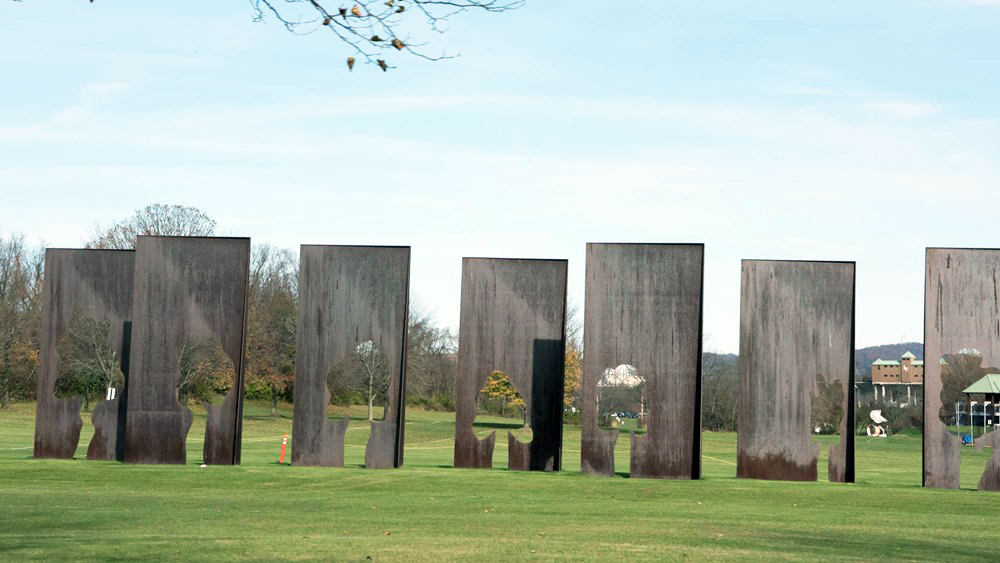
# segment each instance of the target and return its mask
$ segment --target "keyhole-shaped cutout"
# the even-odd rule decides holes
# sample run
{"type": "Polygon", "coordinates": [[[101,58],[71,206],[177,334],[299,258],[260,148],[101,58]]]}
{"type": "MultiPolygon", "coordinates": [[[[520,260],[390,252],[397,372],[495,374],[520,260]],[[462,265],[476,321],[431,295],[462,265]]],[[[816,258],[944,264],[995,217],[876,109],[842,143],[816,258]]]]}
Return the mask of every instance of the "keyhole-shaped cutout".
{"type": "Polygon", "coordinates": [[[80,308],[76,306],[66,331],[57,344],[57,351],[59,355],[59,372],[53,389],[57,398],[78,397],[83,401],[84,411],[89,411],[91,401],[96,401],[107,396],[107,390],[112,387],[119,392],[124,386],[124,378],[120,366],[121,362],[118,354],[107,346],[110,324],[107,320],[99,321],[85,315],[80,308]]]}
{"type": "Polygon", "coordinates": [[[194,339],[186,339],[179,342],[177,352],[179,376],[177,382],[177,399],[184,406],[191,402],[215,404],[221,403],[232,387],[235,377],[235,369],[231,359],[218,342],[211,339],[198,340],[194,339]]]}
{"type": "Polygon", "coordinates": [[[383,420],[389,403],[389,395],[390,379],[388,359],[371,339],[359,343],[350,353],[331,368],[327,377],[327,385],[330,392],[332,403],[343,405],[364,405],[366,418],[371,421],[383,420]]]}
{"type": "Polygon", "coordinates": [[[597,402],[598,424],[600,428],[610,430],[643,431],[648,408],[645,393],[645,379],[633,365],[622,364],[616,367],[604,369],[597,388],[597,402]]]}

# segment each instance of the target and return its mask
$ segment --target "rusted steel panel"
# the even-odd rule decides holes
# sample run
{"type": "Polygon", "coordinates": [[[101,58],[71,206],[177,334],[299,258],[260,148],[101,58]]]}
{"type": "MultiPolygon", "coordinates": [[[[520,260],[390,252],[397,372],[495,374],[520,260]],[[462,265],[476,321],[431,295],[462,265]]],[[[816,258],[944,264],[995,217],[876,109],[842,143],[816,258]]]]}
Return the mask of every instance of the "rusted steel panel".
{"type": "MultiPolygon", "coordinates": [[[[949,431],[939,416],[943,386],[941,361],[944,356],[974,349],[981,355],[983,368],[1000,366],[1000,249],[927,248],[925,284],[925,351],[923,459],[923,485],[929,488],[959,488],[960,438],[949,431]]],[[[979,483],[979,490],[1000,490],[1000,444],[996,431],[977,439],[977,446],[993,444],[993,454],[979,483]]]]}
{"type": "Polygon", "coordinates": [[[524,400],[533,435],[531,443],[522,444],[512,434],[508,434],[509,469],[559,471],[561,462],[563,391],[565,341],[564,337],[567,267],[566,260],[548,260],[463,258],[459,354],[456,381],[456,436],[454,462],[456,467],[491,468],[495,431],[482,441],[475,436],[474,423],[477,413],[476,397],[491,372],[497,370],[505,372],[524,400]]]}
{"type": "Polygon", "coordinates": [[[203,452],[205,464],[236,464],[240,463],[244,380],[243,367],[250,247],[249,238],[141,236],[137,239],[132,339],[129,382],[133,392],[128,397],[125,462],[134,463],[165,463],[182,464],[186,462],[185,440],[192,421],[191,411],[177,400],[179,345],[184,341],[212,341],[219,345],[233,363],[233,385],[221,405],[207,405],[206,432],[203,452]]]}
{"type": "Polygon", "coordinates": [[[851,262],[810,262],[743,260],[742,265],[742,289],[739,369],[740,391],[737,475],[746,478],[796,480],[816,480],[819,446],[811,440],[812,396],[817,393],[820,380],[841,388],[843,414],[840,423],[840,444],[830,446],[828,471],[831,481],[854,482],[853,392],[855,263],[851,262]]]}
{"type": "Polygon", "coordinates": [[[596,244],[587,244],[587,265],[584,330],[583,409],[581,468],[584,473],[609,476],[614,474],[614,449],[618,431],[604,431],[598,427],[598,400],[599,384],[606,370],[623,364],[632,366],[643,380],[643,393],[647,407],[645,435],[631,435],[631,473],[632,477],[695,478],[700,477],[702,292],[704,244],[596,244]]]}
{"type": "Polygon", "coordinates": [[[360,344],[370,340],[387,358],[389,374],[389,404],[383,420],[370,423],[372,428],[365,455],[365,463],[367,468],[394,468],[403,465],[405,409],[405,370],[408,309],[410,247],[322,246],[302,245],[299,283],[299,319],[297,335],[297,356],[291,463],[297,465],[344,466],[344,440],[348,419],[333,421],[327,419],[326,409],[330,399],[327,377],[333,367],[353,353],[360,344]]]}
{"type": "MultiPolygon", "coordinates": [[[[82,424],[80,417],[80,402],[78,398],[60,399],[55,397],[54,388],[59,372],[58,344],[68,328],[76,307],[82,314],[99,321],[107,321],[109,325],[107,344],[112,351],[122,354],[124,322],[130,317],[135,252],[120,250],[46,249],[40,356],[38,378],[34,458],[72,458],[77,448],[82,424]]],[[[117,400],[97,402],[93,414],[95,435],[88,449],[88,459],[115,460],[118,435],[119,404],[117,400]]]]}

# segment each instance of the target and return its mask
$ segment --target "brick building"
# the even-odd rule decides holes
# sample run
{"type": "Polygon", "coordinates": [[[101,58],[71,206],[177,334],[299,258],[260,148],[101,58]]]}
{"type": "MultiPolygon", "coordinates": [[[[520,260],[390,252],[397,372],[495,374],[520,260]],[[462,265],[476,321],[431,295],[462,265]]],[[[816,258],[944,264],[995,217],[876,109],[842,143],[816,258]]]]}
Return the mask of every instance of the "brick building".
{"type": "Polygon", "coordinates": [[[915,355],[907,351],[898,361],[884,360],[879,359],[873,362],[871,369],[872,381],[875,391],[876,400],[880,398],[889,402],[896,403],[904,403],[903,394],[905,390],[905,403],[909,403],[914,400],[920,403],[924,374],[924,362],[916,359],[915,355]]]}

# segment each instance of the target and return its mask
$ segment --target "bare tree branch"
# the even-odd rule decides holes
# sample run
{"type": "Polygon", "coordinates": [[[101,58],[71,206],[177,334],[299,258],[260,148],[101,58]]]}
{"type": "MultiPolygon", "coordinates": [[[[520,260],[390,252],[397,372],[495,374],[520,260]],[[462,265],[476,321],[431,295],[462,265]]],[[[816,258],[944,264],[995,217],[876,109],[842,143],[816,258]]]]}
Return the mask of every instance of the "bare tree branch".
{"type": "MultiPolygon", "coordinates": [[[[347,5],[341,5],[332,13],[317,0],[251,0],[254,11],[254,22],[266,21],[271,16],[296,35],[308,35],[323,27],[327,28],[368,64],[375,64],[384,71],[393,67],[386,62],[386,53],[405,51],[410,54],[431,61],[436,61],[456,57],[443,53],[438,56],[429,55],[420,48],[426,44],[411,42],[408,34],[403,34],[402,30],[418,26],[413,17],[422,15],[426,29],[440,33],[448,31],[442,26],[450,17],[466,11],[477,10],[494,13],[502,13],[521,7],[525,0],[359,0],[347,5]],[[291,17],[287,15],[294,3],[315,11],[315,16],[291,17]]],[[[355,57],[351,56],[347,59],[348,68],[353,69],[355,57]]]]}

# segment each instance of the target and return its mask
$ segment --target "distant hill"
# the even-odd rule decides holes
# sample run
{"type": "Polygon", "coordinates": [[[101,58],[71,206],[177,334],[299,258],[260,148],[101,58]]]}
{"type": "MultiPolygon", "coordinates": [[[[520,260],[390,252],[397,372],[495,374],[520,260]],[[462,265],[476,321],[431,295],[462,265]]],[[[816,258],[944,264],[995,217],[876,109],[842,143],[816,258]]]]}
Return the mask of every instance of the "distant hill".
{"type": "Polygon", "coordinates": [[[903,354],[907,352],[913,353],[918,360],[923,360],[923,344],[919,342],[906,342],[908,343],[887,344],[869,347],[856,350],[855,357],[855,375],[857,380],[870,380],[871,374],[871,364],[878,359],[898,361],[903,354]]]}
{"type": "Polygon", "coordinates": [[[738,365],[738,355],[731,353],[722,354],[710,352],[704,352],[704,361],[710,363],[717,363],[734,367],[738,365]]]}

